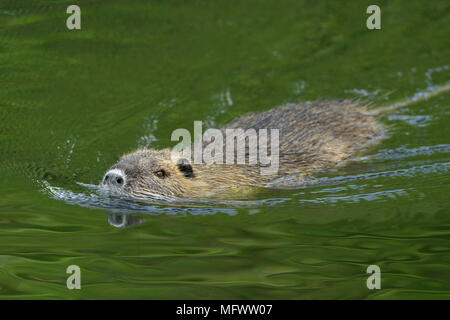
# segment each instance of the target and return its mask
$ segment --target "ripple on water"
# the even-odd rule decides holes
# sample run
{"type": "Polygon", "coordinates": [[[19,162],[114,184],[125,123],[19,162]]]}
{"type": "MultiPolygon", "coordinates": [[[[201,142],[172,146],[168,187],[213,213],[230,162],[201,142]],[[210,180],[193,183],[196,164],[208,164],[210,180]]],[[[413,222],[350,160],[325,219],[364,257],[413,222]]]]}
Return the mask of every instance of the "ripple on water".
{"type": "Polygon", "coordinates": [[[360,174],[340,175],[342,176],[314,178],[296,175],[284,177],[274,181],[270,187],[293,189],[303,188],[307,193],[303,192],[292,194],[292,197],[284,197],[242,201],[222,200],[198,200],[161,197],[141,202],[130,201],[130,199],[112,198],[101,194],[95,185],[78,183],[86,188],[86,192],[76,192],[55,186],[50,185],[47,181],[41,181],[42,190],[55,199],[62,200],[69,204],[98,209],[106,210],[117,215],[109,217],[109,222],[113,225],[120,227],[140,223],[132,218],[117,216],[119,214],[142,213],[153,215],[165,214],[170,215],[212,215],[218,213],[224,213],[230,215],[236,215],[238,208],[256,208],[270,206],[294,205],[299,203],[308,204],[334,204],[338,202],[355,203],[355,202],[394,199],[408,195],[408,188],[383,189],[383,184],[378,184],[369,188],[364,182],[377,179],[404,177],[414,177],[418,175],[437,174],[443,174],[448,172],[450,168],[450,163],[437,163],[401,169],[360,174]],[[319,187],[311,190],[304,187],[319,187]],[[336,187],[328,187],[331,185],[344,185],[336,187]],[[349,182],[362,182],[360,185],[349,182]]]}

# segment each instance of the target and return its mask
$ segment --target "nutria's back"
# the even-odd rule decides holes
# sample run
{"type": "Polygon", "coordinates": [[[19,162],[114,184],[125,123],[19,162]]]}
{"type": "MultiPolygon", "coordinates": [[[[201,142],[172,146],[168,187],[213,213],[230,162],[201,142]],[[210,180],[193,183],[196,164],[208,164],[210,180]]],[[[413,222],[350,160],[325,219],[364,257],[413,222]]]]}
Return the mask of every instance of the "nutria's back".
{"type": "Polygon", "coordinates": [[[297,104],[290,104],[262,112],[251,112],[240,117],[225,125],[222,129],[230,128],[279,129],[279,156],[280,162],[279,175],[290,173],[303,172],[331,167],[340,162],[359,149],[373,138],[381,134],[382,128],[375,115],[369,113],[363,103],[350,100],[322,100],[297,104]]]}

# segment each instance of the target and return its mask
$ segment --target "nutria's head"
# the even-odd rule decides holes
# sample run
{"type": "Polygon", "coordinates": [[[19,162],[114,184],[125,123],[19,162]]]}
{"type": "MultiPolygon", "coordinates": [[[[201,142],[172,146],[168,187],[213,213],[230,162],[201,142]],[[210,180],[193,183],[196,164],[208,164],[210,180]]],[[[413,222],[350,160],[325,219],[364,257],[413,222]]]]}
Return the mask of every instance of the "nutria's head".
{"type": "Polygon", "coordinates": [[[191,187],[195,174],[191,165],[187,159],[183,158],[173,161],[171,157],[171,152],[167,149],[161,150],[141,149],[129,154],[124,155],[121,159],[106,172],[100,185],[101,190],[111,195],[127,197],[137,199],[146,199],[157,196],[184,197],[191,187]]]}

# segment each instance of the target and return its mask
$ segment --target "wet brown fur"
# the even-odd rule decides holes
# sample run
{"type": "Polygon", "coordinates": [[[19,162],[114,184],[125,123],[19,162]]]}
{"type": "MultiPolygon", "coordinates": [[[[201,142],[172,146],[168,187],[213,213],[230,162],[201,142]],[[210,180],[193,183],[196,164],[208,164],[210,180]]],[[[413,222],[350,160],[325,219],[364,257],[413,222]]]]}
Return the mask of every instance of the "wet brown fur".
{"type": "Polygon", "coordinates": [[[127,174],[127,182],[122,193],[126,196],[141,199],[154,194],[166,196],[194,198],[215,196],[227,188],[247,185],[252,186],[264,186],[274,178],[293,173],[310,173],[316,170],[330,168],[343,161],[373,139],[382,133],[384,127],[378,122],[376,113],[367,111],[365,103],[351,100],[323,100],[298,104],[291,104],[261,112],[253,112],[243,115],[221,128],[223,132],[227,128],[279,129],[279,157],[280,165],[278,173],[273,175],[260,175],[259,165],[201,164],[192,164],[193,175],[188,176],[172,161],[168,149],[159,150],[143,149],[124,155],[118,163],[112,167],[121,169],[127,174]],[[163,178],[158,178],[154,173],[162,169],[168,174],[163,178]]]}

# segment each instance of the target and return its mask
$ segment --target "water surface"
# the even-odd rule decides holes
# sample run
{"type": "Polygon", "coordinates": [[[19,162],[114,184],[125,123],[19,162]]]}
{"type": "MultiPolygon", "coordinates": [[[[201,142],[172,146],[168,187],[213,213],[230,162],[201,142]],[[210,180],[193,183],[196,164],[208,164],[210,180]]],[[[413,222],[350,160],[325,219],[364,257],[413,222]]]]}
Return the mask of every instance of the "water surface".
{"type": "Polygon", "coordinates": [[[0,177],[0,299],[56,298],[259,299],[446,299],[450,298],[450,130],[450,93],[399,110],[382,120],[389,129],[389,137],[340,168],[315,175],[304,188],[262,189],[250,197],[230,201],[144,204],[104,199],[94,189],[107,169],[124,153],[140,147],[161,148],[171,146],[170,133],[177,128],[193,129],[193,120],[204,120],[208,127],[220,126],[245,112],[269,109],[282,104],[327,98],[368,98],[381,106],[415,98],[450,81],[448,29],[450,18],[449,1],[379,1],[382,12],[382,30],[368,31],[365,24],[368,1],[143,1],[76,1],[82,11],[82,31],[69,31],[66,27],[66,8],[72,1],[1,1],[0,7],[0,177]],[[74,263],[82,269],[82,290],[67,290],[65,269],[74,263]],[[375,263],[382,271],[382,290],[368,290],[366,268],[375,263]]]}

